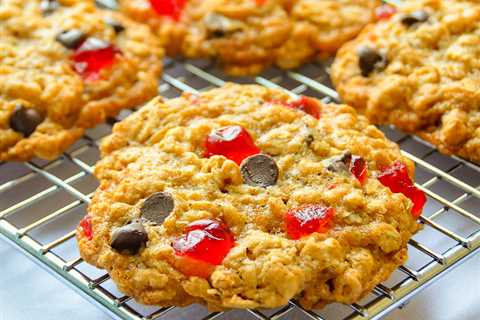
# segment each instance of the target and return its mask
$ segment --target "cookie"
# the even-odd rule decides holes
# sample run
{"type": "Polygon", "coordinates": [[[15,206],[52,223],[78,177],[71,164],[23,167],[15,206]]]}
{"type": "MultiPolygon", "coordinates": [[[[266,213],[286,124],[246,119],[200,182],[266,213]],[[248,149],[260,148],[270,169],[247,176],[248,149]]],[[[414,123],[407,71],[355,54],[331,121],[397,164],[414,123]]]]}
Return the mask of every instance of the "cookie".
{"type": "Polygon", "coordinates": [[[136,1],[119,1],[121,10],[138,21],[146,21],[155,31],[159,36],[164,44],[169,55],[174,56],[180,54],[189,58],[200,58],[210,57],[218,59],[228,73],[238,75],[257,73],[274,62],[274,51],[282,45],[289,37],[291,26],[288,15],[283,5],[286,0],[267,0],[263,1],[249,0],[234,1],[220,0],[190,0],[160,1],[138,0],[136,1]]]}
{"type": "Polygon", "coordinates": [[[36,157],[51,159],[56,157],[83,134],[84,130],[102,122],[108,117],[116,115],[123,108],[134,107],[145,102],[157,94],[157,82],[162,69],[163,50],[157,38],[153,36],[147,27],[136,23],[116,13],[97,9],[93,4],[85,2],[27,1],[7,0],[0,4],[0,121],[0,161],[11,160],[26,160],[36,157]],[[56,4],[53,9],[44,7],[47,2],[56,4]]]}
{"type": "Polygon", "coordinates": [[[320,52],[324,54],[331,54],[341,45],[352,38],[368,23],[374,19],[374,8],[381,3],[377,0],[369,0],[353,1],[349,0],[335,1],[291,0],[172,0],[168,1],[144,0],[119,0],[120,9],[134,19],[148,23],[160,37],[167,48],[167,52],[171,55],[181,54],[189,58],[210,57],[216,58],[224,66],[227,73],[235,75],[254,74],[260,72],[266,67],[275,64],[283,68],[292,68],[311,60],[320,52]]]}
{"type": "Polygon", "coordinates": [[[478,49],[480,42],[480,4],[476,1],[425,0],[423,1],[406,1],[397,14],[388,19],[366,28],[358,38],[347,44],[340,50],[332,68],[332,77],[342,99],[366,115],[372,122],[380,124],[392,124],[407,132],[416,134],[433,144],[443,153],[456,155],[480,164],[480,79],[478,75],[480,68],[480,53],[478,49]]]}
{"type": "Polygon", "coordinates": [[[94,175],[101,181],[85,216],[76,231],[81,255],[85,261],[106,270],[121,290],[144,304],[184,306],[193,303],[203,303],[213,310],[229,308],[271,308],[283,305],[295,297],[306,308],[319,307],[331,302],[352,303],[367,293],[407,259],[407,241],[419,228],[416,218],[421,212],[426,196],[412,184],[413,163],[401,155],[399,148],[349,106],[322,104],[319,100],[305,97],[293,100],[284,92],[259,86],[229,84],[221,88],[195,95],[185,94],[179,98],[165,101],[158,97],[134,114],[114,126],[113,133],[101,145],[102,158],[96,166],[94,175]]]}
{"type": "Polygon", "coordinates": [[[118,0],[113,2],[116,6],[111,10],[117,10],[136,21],[148,25],[160,40],[168,55],[173,56],[180,54],[184,38],[186,34],[187,30],[185,22],[189,19],[185,13],[188,12],[189,3],[193,1],[201,3],[201,0],[181,0],[165,1],[133,0],[118,0]]]}
{"type": "Polygon", "coordinates": [[[290,15],[293,27],[288,41],[277,51],[276,64],[285,69],[293,68],[312,60],[317,55],[323,56],[334,55],[338,48],[346,42],[352,39],[368,24],[376,20],[375,10],[381,5],[381,1],[375,0],[296,0],[290,12],[290,15]]]}
{"type": "Polygon", "coordinates": [[[187,22],[187,30],[182,47],[182,54],[188,57],[214,57],[223,65],[226,72],[233,75],[254,74],[261,72],[265,67],[270,65],[274,62],[276,50],[288,39],[292,26],[287,13],[283,6],[284,0],[271,0],[259,1],[245,0],[233,2],[226,0],[221,1],[215,0],[206,0],[198,4],[191,2],[190,7],[193,11],[189,13],[194,17],[187,22]]]}

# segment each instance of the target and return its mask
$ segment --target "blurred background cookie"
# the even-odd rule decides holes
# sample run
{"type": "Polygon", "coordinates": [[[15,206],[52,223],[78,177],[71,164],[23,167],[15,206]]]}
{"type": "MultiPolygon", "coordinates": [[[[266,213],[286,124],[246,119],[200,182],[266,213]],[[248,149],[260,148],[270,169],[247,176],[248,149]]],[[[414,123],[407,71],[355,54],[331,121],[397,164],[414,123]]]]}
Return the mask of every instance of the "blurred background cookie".
{"type": "Polygon", "coordinates": [[[166,1],[147,0],[119,0],[119,9],[136,20],[150,25],[166,47],[169,55],[182,55],[190,58],[209,57],[217,59],[227,73],[235,75],[255,74],[274,64],[286,69],[297,67],[313,59],[319,55],[330,55],[335,53],[336,49],[359,33],[362,27],[374,20],[374,9],[382,3],[376,0],[353,1],[349,0],[334,1],[296,0],[173,0],[166,1]]]}
{"type": "Polygon", "coordinates": [[[332,68],[332,78],[342,99],[367,115],[372,122],[379,124],[393,124],[403,130],[416,134],[435,145],[439,150],[447,154],[453,154],[480,164],[480,5],[479,1],[424,0],[422,1],[405,1],[397,14],[365,29],[358,38],[347,44],[339,52],[332,68]]]}
{"type": "Polygon", "coordinates": [[[0,46],[0,160],[27,160],[33,157],[51,159],[57,157],[63,150],[80,137],[85,129],[105,121],[106,117],[116,115],[121,109],[138,106],[157,94],[157,84],[162,68],[163,51],[157,38],[152,35],[147,27],[133,22],[117,13],[98,9],[89,1],[20,1],[10,0],[0,2],[0,27],[1,31],[0,46]]]}

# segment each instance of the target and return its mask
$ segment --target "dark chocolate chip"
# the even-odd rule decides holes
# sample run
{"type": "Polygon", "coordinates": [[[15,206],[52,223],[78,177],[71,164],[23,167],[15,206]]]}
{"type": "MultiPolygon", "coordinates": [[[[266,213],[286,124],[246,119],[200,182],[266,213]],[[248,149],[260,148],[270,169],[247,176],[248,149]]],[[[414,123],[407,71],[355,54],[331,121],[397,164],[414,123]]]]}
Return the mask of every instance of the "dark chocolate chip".
{"type": "Polygon", "coordinates": [[[14,112],[10,118],[9,124],[12,129],[17,132],[22,133],[26,137],[30,136],[35,130],[38,125],[43,122],[44,118],[45,118],[41,112],[35,109],[31,108],[27,108],[20,104],[18,104],[15,108],[14,112]]]}
{"type": "Polygon", "coordinates": [[[58,1],[54,0],[42,0],[40,4],[40,9],[43,15],[48,15],[52,13],[57,9],[58,9],[59,5],[58,1]]]}
{"type": "Polygon", "coordinates": [[[212,38],[221,38],[226,36],[226,33],[224,31],[220,30],[212,30],[210,34],[212,38]]]}
{"type": "Polygon", "coordinates": [[[115,230],[112,235],[111,247],[120,253],[124,253],[128,254],[133,255],[137,254],[146,244],[148,240],[148,235],[143,225],[139,221],[135,221],[127,225],[121,227],[115,230]]]}
{"type": "Polygon", "coordinates": [[[117,34],[122,32],[126,29],[125,28],[121,22],[110,17],[106,17],[105,20],[104,20],[106,24],[112,27],[117,34]]]}
{"type": "Polygon", "coordinates": [[[174,200],[171,194],[167,192],[157,192],[148,197],[144,202],[141,208],[141,214],[142,218],[154,223],[158,224],[162,224],[166,218],[174,209],[174,200]]]}
{"type": "Polygon", "coordinates": [[[324,162],[327,168],[327,170],[334,172],[348,172],[349,170],[349,166],[352,158],[352,154],[348,151],[347,151],[343,153],[324,160],[324,162]]]}
{"type": "Polygon", "coordinates": [[[88,37],[82,44],[79,50],[80,51],[94,51],[104,49],[110,47],[110,43],[106,41],[93,37],[88,37]]]}
{"type": "Polygon", "coordinates": [[[245,183],[252,186],[268,187],[276,184],[279,174],[279,170],[277,165],[274,159],[267,155],[262,154],[258,154],[249,157],[243,160],[240,167],[242,176],[245,183]]]}
{"type": "Polygon", "coordinates": [[[105,9],[113,10],[117,10],[118,8],[118,4],[116,0],[96,0],[95,2],[98,7],[105,9]]]}
{"type": "Polygon", "coordinates": [[[401,23],[408,27],[409,27],[417,23],[425,22],[429,19],[429,15],[426,11],[422,10],[419,10],[404,16],[401,20],[401,23]]]}
{"type": "Polygon", "coordinates": [[[55,39],[65,47],[68,49],[75,49],[77,48],[84,42],[87,37],[85,33],[84,34],[81,30],[75,29],[70,29],[72,30],[67,30],[63,31],[57,35],[55,39]]]}
{"type": "Polygon", "coordinates": [[[306,136],[305,141],[308,147],[309,146],[313,143],[314,139],[315,140],[313,135],[311,134],[310,134],[306,136]]]}
{"type": "Polygon", "coordinates": [[[214,38],[219,38],[224,37],[239,31],[243,29],[243,25],[240,21],[233,19],[227,17],[220,14],[214,13],[210,13],[204,18],[204,22],[206,27],[209,32],[210,36],[214,38]]]}
{"type": "Polygon", "coordinates": [[[327,286],[329,291],[333,293],[335,289],[335,286],[334,279],[328,279],[325,283],[327,286]]]}
{"type": "Polygon", "coordinates": [[[359,68],[360,66],[362,76],[367,77],[376,69],[380,69],[386,67],[386,60],[385,56],[380,53],[376,50],[370,47],[366,46],[361,46],[357,52],[359,59],[359,68]]]}

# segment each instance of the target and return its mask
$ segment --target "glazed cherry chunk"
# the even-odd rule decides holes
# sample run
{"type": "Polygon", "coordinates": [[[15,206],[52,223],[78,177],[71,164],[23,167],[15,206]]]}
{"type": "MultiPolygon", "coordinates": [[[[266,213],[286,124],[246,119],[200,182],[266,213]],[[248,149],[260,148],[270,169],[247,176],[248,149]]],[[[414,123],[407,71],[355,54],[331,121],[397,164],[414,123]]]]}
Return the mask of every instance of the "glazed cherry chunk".
{"type": "Polygon", "coordinates": [[[351,159],[350,164],[350,170],[353,175],[358,179],[361,184],[365,184],[367,177],[367,166],[366,162],[362,157],[353,155],[351,159]]]}
{"type": "Polygon", "coordinates": [[[101,70],[112,65],[115,61],[116,55],[121,52],[111,44],[105,41],[95,38],[89,38],[81,44],[75,51],[72,58],[74,62],[74,70],[87,80],[97,80],[101,70]]]}
{"type": "Polygon", "coordinates": [[[314,118],[319,119],[320,117],[320,110],[318,102],[314,99],[309,97],[303,96],[302,96],[296,100],[286,103],[286,106],[291,108],[300,110],[314,117],[314,118]]]}
{"type": "Polygon", "coordinates": [[[349,170],[351,174],[355,176],[356,178],[362,185],[366,182],[368,174],[368,169],[367,162],[361,156],[353,155],[349,152],[343,152],[345,153],[327,159],[327,168],[328,170],[336,172],[349,170]]]}
{"type": "Polygon", "coordinates": [[[210,157],[214,155],[222,155],[240,165],[243,160],[244,159],[252,155],[258,154],[262,151],[254,144],[253,140],[247,131],[242,126],[228,126],[212,131],[206,139],[205,146],[206,149],[204,155],[206,157],[210,157]]]}
{"type": "Polygon", "coordinates": [[[162,16],[170,17],[175,20],[178,20],[184,7],[186,4],[187,0],[150,0],[151,5],[155,12],[162,16]]]}
{"type": "Polygon", "coordinates": [[[326,207],[318,205],[307,205],[289,210],[285,215],[284,220],[287,234],[292,239],[297,239],[315,232],[326,232],[329,228],[329,224],[335,215],[335,209],[330,207],[326,207]]]}
{"type": "Polygon", "coordinates": [[[234,245],[234,239],[233,235],[225,224],[217,220],[205,219],[196,221],[188,225],[183,236],[175,240],[172,245],[177,256],[181,258],[180,262],[177,266],[181,271],[189,275],[208,277],[215,265],[221,264],[223,260],[230,250],[234,245]]]}
{"type": "Polygon", "coordinates": [[[390,5],[385,4],[376,8],[375,13],[377,20],[387,20],[391,18],[397,12],[396,8],[390,5]]]}
{"type": "Polygon", "coordinates": [[[92,240],[93,238],[93,234],[91,222],[91,216],[87,215],[80,221],[80,223],[79,224],[85,236],[88,240],[92,240]]]}
{"type": "Polygon", "coordinates": [[[414,185],[408,174],[406,166],[402,163],[397,161],[390,166],[383,169],[381,173],[378,177],[378,180],[384,185],[390,188],[391,191],[395,193],[401,193],[403,194],[412,201],[413,205],[411,212],[414,217],[419,217],[426,202],[426,197],[424,193],[414,185]]]}

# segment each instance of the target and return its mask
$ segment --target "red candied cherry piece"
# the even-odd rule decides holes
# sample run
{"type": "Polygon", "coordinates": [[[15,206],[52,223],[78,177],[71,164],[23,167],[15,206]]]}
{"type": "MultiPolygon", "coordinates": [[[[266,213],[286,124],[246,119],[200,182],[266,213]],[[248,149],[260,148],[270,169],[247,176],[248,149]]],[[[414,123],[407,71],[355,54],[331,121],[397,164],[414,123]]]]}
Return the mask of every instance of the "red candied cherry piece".
{"type": "Polygon", "coordinates": [[[91,216],[87,215],[80,221],[80,223],[79,224],[85,236],[88,240],[92,240],[93,238],[93,234],[91,222],[91,216]]]}
{"type": "Polygon", "coordinates": [[[72,57],[75,71],[80,74],[84,78],[90,80],[96,80],[101,70],[114,64],[117,54],[121,52],[111,44],[105,41],[95,38],[89,38],[81,44],[75,51],[72,57]]]}
{"type": "Polygon", "coordinates": [[[228,126],[212,131],[206,139],[205,146],[206,149],[204,155],[206,157],[210,157],[214,155],[222,155],[240,165],[243,160],[244,159],[252,155],[258,154],[262,151],[254,144],[253,140],[247,131],[242,126],[228,126]]]}
{"type": "Polygon", "coordinates": [[[424,206],[427,200],[425,195],[423,191],[412,185],[407,187],[404,193],[413,203],[413,206],[411,210],[412,215],[416,218],[418,218],[421,214],[424,206]]]}
{"type": "Polygon", "coordinates": [[[155,11],[157,13],[162,16],[170,17],[174,20],[179,20],[181,13],[183,9],[186,4],[187,0],[150,0],[151,5],[155,11]]]}
{"type": "Polygon", "coordinates": [[[385,4],[376,8],[375,13],[377,20],[387,20],[391,18],[395,13],[396,15],[397,10],[396,8],[390,5],[385,4]]]}
{"type": "Polygon", "coordinates": [[[175,240],[172,245],[177,256],[189,258],[187,259],[180,259],[180,265],[179,269],[190,275],[205,276],[210,274],[213,269],[212,266],[221,264],[225,257],[234,245],[234,237],[226,225],[220,221],[216,220],[204,219],[192,223],[188,225],[183,236],[175,240]]]}
{"type": "Polygon", "coordinates": [[[418,218],[420,215],[427,200],[425,195],[423,191],[414,186],[414,185],[408,174],[406,166],[402,163],[398,161],[396,161],[389,167],[384,168],[379,176],[378,175],[378,180],[384,185],[390,188],[391,191],[395,193],[401,193],[403,194],[412,201],[413,205],[411,212],[414,217],[418,218]]]}
{"type": "Polygon", "coordinates": [[[358,179],[361,184],[365,184],[367,177],[367,171],[368,173],[366,161],[361,157],[359,156],[352,156],[350,164],[350,170],[353,175],[358,179]]]}
{"type": "Polygon", "coordinates": [[[321,118],[320,117],[320,110],[318,102],[314,99],[309,97],[303,96],[302,96],[296,100],[286,103],[286,106],[291,108],[300,110],[312,116],[317,119],[321,118]]]}
{"type": "Polygon", "coordinates": [[[406,166],[402,163],[396,160],[391,166],[383,168],[382,172],[379,174],[378,179],[382,184],[390,188],[391,191],[395,193],[400,193],[404,190],[406,186],[412,186],[413,184],[408,174],[406,166]]]}
{"type": "Polygon", "coordinates": [[[327,232],[329,224],[335,215],[335,209],[330,207],[326,207],[318,205],[309,205],[289,210],[284,216],[284,220],[288,236],[292,239],[297,239],[315,232],[327,232]]]}

